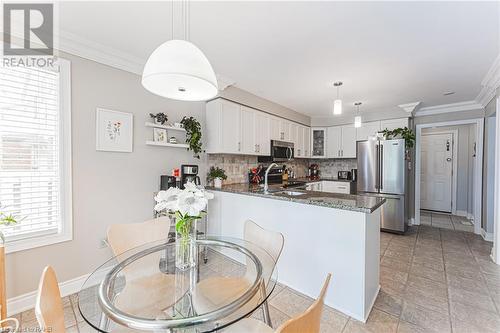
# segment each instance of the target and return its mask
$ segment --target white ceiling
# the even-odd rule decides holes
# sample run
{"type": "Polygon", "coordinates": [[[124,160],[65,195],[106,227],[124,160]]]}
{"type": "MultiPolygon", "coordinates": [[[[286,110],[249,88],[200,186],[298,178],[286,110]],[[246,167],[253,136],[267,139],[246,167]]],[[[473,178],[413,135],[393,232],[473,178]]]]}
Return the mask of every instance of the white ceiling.
{"type": "MultiPolygon", "coordinates": [[[[481,81],[499,52],[499,4],[495,2],[243,2],[191,2],[190,39],[205,53],[217,73],[234,80],[238,87],[308,115],[322,117],[331,115],[332,102],[337,92],[331,84],[338,80],[345,82],[340,93],[347,111],[354,110],[353,102],[363,101],[362,112],[375,112],[396,109],[399,104],[422,101],[424,107],[472,100],[479,94],[481,81]],[[443,96],[446,91],[455,91],[455,95],[443,96]]],[[[67,2],[60,4],[60,29],[125,53],[143,64],[154,48],[171,37],[171,2],[67,2]]]]}

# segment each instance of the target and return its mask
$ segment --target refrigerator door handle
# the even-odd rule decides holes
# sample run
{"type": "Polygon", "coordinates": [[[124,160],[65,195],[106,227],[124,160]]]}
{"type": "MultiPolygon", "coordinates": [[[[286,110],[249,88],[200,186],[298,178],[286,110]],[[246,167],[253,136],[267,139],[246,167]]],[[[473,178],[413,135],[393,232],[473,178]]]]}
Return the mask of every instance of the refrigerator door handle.
{"type": "Polygon", "coordinates": [[[376,144],[376,176],[375,187],[378,191],[379,187],[379,181],[380,175],[379,171],[380,167],[380,163],[379,144],[376,144]]]}
{"type": "Polygon", "coordinates": [[[383,167],[384,163],[383,158],[383,144],[381,144],[380,147],[380,168],[379,187],[381,189],[383,189],[383,167]]]}

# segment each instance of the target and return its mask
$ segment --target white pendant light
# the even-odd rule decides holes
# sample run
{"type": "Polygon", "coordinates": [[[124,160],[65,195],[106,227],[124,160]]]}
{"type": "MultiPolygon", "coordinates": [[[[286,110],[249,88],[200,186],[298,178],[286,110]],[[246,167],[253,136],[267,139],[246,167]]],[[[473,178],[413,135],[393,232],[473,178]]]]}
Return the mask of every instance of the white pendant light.
{"type": "MultiPolygon", "coordinates": [[[[172,39],[162,44],[157,48],[153,52],[148,59],[144,68],[142,78],[142,84],[146,89],[155,94],[164,97],[177,100],[190,101],[202,101],[207,100],[216,96],[218,92],[217,80],[213,69],[203,52],[188,40],[188,18],[189,16],[187,2],[183,2],[184,16],[184,36],[186,40],[172,39]]],[[[172,2],[172,38],[173,36],[173,4],[172,2]]]]}
{"type": "Polygon", "coordinates": [[[354,127],[357,128],[361,127],[362,123],[362,118],[359,111],[359,108],[362,103],[361,102],[357,102],[353,104],[357,107],[357,114],[354,119],[354,127]]]}
{"type": "Polygon", "coordinates": [[[337,87],[337,98],[334,102],[333,114],[335,115],[339,115],[342,114],[342,101],[339,96],[339,88],[343,83],[339,81],[334,83],[334,86],[337,87]]]}

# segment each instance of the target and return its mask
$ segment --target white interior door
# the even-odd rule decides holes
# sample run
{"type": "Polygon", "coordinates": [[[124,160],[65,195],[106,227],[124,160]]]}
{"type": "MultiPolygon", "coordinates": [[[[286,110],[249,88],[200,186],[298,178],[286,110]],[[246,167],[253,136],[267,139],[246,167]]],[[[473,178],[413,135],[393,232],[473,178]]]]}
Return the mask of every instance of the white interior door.
{"type": "Polygon", "coordinates": [[[421,209],[425,209],[452,213],[452,184],[453,162],[453,133],[446,133],[444,134],[423,134],[421,142],[421,192],[420,199],[421,209]]]}

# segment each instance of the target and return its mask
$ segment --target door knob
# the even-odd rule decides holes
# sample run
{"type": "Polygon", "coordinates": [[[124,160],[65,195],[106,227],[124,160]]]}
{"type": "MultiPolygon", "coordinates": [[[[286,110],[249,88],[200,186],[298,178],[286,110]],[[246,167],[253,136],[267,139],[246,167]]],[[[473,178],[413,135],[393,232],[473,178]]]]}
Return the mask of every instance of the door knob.
{"type": "Polygon", "coordinates": [[[445,159],[449,162],[453,160],[450,158],[445,159]]]}

